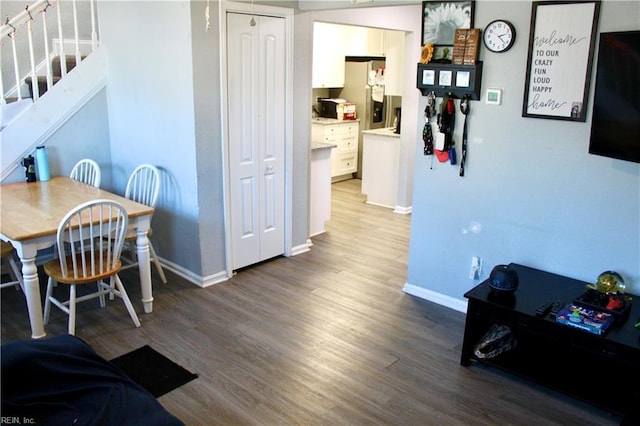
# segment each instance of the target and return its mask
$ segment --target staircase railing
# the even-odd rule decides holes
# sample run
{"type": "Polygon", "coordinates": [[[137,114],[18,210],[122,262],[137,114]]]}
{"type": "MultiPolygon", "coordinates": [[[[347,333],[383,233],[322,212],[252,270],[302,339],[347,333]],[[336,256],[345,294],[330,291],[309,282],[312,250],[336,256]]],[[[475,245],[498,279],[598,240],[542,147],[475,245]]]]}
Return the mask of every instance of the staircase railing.
{"type": "Polygon", "coordinates": [[[67,66],[66,51],[71,43],[76,64],[98,47],[98,39],[95,0],[36,0],[12,18],[7,17],[0,30],[0,106],[10,101],[24,99],[29,88],[26,82],[30,80],[30,96],[35,103],[42,94],[38,83],[38,74],[46,78],[46,91],[55,83],[51,60],[56,56],[60,56],[60,69],[58,78],[64,78],[68,71],[67,66]],[[4,56],[9,47],[11,51],[11,57],[4,56]],[[69,33],[73,33],[73,39],[64,39],[69,33]],[[4,86],[11,86],[6,92],[4,86]],[[37,21],[41,21],[41,27],[37,25],[37,21]],[[90,36],[90,44],[86,41],[90,36]],[[13,74],[10,78],[6,73],[13,74]]]}

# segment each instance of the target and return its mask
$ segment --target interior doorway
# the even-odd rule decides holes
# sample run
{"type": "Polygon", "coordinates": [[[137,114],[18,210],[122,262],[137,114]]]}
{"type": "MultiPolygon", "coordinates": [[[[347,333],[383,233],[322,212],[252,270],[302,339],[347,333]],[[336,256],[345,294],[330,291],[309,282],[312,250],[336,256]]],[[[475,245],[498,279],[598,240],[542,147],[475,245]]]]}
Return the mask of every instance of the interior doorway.
{"type": "MultiPolygon", "coordinates": [[[[346,54],[345,65],[350,64],[361,57],[364,59],[370,59],[376,57],[380,57],[381,53],[387,54],[386,49],[389,49],[392,39],[401,47],[402,57],[399,61],[402,67],[408,67],[406,59],[404,55],[405,31],[394,29],[387,29],[383,24],[377,25],[375,21],[372,21],[372,26],[363,26],[328,20],[323,20],[320,29],[325,30],[335,28],[336,34],[340,34],[340,36],[328,36],[329,40],[344,38],[345,31],[349,34],[366,34],[371,35],[372,31],[378,31],[386,34],[377,41],[377,39],[373,42],[373,46],[383,44],[385,45],[376,51],[376,47],[372,47],[372,43],[365,39],[362,44],[367,46],[361,54],[346,54]]],[[[335,88],[319,88],[314,85],[312,89],[312,99],[315,104],[317,99],[325,97],[346,99],[347,102],[353,102],[360,97],[353,95],[354,90],[348,91],[352,95],[347,95],[347,83],[348,77],[346,69],[343,77],[345,82],[343,87],[335,88]]],[[[395,102],[387,108],[393,112],[402,106],[402,94],[406,80],[403,77],[403,70],[397,72],[397,63],[392,63],[396,70],[398,82],[393,85],[393,89],[385,92],[385,100],[391,99],[395,102]]],[[[362,158],[363,149],[362,138],[360,133],[358,147],[359,147],[358,158],[358,172],[352,176],[357,179],[362,179],[362,158]]],[[[395,207],[394,212],[402,214],[407,214],[411,212],[410,197],[408,197],[410,201],[406,202],[404,198],[402,203],[395,207]]],[[[360,123],[360,132],[371,129],[363,127],[363,123],[369,120],[365,115],[365,109],[358,107],[357,112],[360,123]]],[[[403,157],[404,161],[400,166],[403,170],[409,170],[413,171],[413,164],[406,164],[413,161],[413,155],[403,157]]],[[[364,92],[364,87],[367,86],[366,78],[362,78],[362,84],[354,84],[349,87],[363,87],[360,91],[364,92]]],[[[378,127],[393,127],[393,120],[388,120],[385,116],[385,121],[388,125],[378,127]]],[[[323,60],[314,53],[313,58],[314,61],[323,60]]],[[[413,183],[406,180],[403,181],[408,188],[413,183]]],[[[345,12],[345,16],[349,15],[350,11],[348,8],[345,12]]],[[[390,57],[386,56],[386,62],[390,62],[390,57]]],[[[316,61],[312,65],[315,73],[316,61]]],[[[314,50],[316,44],[314,39],[314,50]]],[[[330,77],[325,80],[332,80],[330,77]]],[[[409,188],[408,193],[412,192],[409,188]]],[[[333,180],[335,183],[338,179],[333,180]]]]}
{"type": "Polygon", "coordinates": [[[225,220],[227,273],[230,277],[235,270],[281,255],[289,255],[291,251],[291,180],[289,171],[292,167],[291,84],[292,55],[291,48],[293,10],[285,8],[242,4],[224,2],[223,6],[224,36],[221,42],[223,49],[223,143],[225,159],[225,197],[226,215],[225,220]]]}

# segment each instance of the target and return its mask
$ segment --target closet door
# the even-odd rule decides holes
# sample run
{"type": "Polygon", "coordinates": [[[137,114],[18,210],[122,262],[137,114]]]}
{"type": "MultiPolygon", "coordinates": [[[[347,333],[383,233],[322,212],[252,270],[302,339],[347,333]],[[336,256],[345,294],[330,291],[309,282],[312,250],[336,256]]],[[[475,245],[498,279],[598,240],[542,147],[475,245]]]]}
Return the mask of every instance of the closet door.
{"type": "Polygon", "coordinates": [[[284,253],[285,173],[285,22],[284,18],[227,13],[228,114],[229,118],[228,129],[229,177],[232,244],[232,269],[238,269],[280,255],[284,253]]]}

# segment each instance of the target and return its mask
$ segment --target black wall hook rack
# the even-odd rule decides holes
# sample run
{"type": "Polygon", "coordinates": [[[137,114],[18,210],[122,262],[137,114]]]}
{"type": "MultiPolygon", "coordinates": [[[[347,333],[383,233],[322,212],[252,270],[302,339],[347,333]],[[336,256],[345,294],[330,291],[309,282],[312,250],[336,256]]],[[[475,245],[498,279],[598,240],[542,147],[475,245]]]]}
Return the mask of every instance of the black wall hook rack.
{"type": "Polygon", "coordinates": [[[418,62],[417,79],[417,88],[421,91],[423,96],[427,96],[430,92],[434,91],[437,97],[443,97],[446,93],[451,97],[459,99],[466,95],[472,100],[480,100],[482,72],[482,61],[472,65],[462,65],[431,63],[423,64],[418,62]]]}

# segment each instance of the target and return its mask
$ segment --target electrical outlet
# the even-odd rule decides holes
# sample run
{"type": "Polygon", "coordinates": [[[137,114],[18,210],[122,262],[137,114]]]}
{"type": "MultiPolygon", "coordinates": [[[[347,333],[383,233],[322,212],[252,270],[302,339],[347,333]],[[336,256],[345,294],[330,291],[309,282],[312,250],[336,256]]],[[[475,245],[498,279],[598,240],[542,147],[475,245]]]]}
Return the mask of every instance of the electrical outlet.
{"type": "Polygon", "coordinates": [[[471,265],[469,273],[469,279],[473,280],[478,279],[481,273],[482,262],[481,258],[477,257],[478,256],[473,256],[471,261],[471,265]]]}

